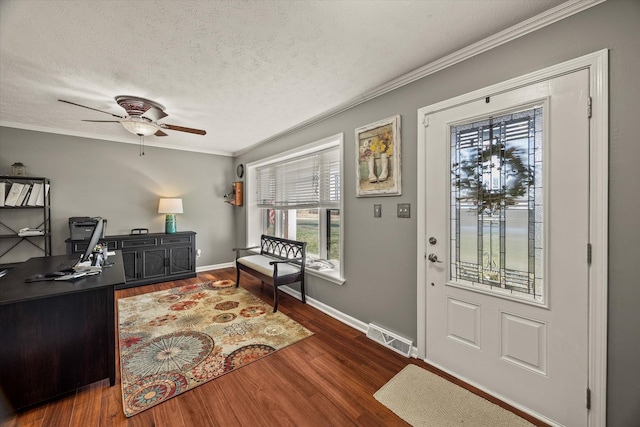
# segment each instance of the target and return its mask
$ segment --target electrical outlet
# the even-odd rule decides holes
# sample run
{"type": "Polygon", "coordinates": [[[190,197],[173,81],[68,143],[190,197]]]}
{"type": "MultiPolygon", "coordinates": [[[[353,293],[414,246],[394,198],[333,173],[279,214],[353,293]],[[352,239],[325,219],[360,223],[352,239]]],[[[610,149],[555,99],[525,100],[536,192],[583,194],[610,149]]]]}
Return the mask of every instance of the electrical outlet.
{"type": "Polygon", "coordinates": [[[408,203],[400,203],[398,204],[397,205],[397,217],[400,218],[410,218],[410,204],[408,203]]]}
{"type": "Polygon", "coordinates": [[[382,209],[381,204],[374,204],[374,217],[377,218],[381,218],[382,214],[382,209]]]}
{"type": "Polygon", "coordinates": [[[197,249],[196,252],[196,257],[200,257],[202,252],[201,249],[197,249]]]}

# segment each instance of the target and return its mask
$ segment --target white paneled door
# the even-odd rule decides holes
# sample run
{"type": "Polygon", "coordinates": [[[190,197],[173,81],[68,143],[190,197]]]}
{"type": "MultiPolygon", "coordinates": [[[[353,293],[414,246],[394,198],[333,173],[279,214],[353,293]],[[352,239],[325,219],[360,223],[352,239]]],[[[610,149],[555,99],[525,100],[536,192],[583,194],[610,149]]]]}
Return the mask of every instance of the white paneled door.
{"type": "Polygon", "coordinates": [[[569,426],[587,426],[589,275],[588,253],[589,233],[589,70],[581,70],[427,115],[425,135],[426,170],[425,243],[426,328],[426,360],[554,423],[569,426]]]}

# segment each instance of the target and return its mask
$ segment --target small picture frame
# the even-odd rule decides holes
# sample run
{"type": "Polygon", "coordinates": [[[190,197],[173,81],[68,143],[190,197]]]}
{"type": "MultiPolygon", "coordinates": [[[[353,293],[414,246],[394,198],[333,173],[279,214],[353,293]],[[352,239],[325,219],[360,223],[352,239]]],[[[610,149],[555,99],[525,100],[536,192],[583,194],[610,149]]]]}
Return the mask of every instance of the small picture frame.
{"type": "Polygon", "coordinates": [[[399,114],[386,119],[355,129],[356,157],[356,197],[389,196],[401,196],[401,119],[399,114]]]}

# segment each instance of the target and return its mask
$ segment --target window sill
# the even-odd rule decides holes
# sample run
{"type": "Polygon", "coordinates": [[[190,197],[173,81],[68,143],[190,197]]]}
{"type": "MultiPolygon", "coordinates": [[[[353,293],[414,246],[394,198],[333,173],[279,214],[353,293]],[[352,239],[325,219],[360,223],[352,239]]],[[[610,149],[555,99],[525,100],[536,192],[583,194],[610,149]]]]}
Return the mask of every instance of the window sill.
{"type": "Polygon", "coordinates": [[[316,270],[309,268],[305,268],[305,272],[311,275],[315,276],[333,283],[339,285],[343,285],[346,280],[340,276],[340,272],[333,270],[316,270]]]}

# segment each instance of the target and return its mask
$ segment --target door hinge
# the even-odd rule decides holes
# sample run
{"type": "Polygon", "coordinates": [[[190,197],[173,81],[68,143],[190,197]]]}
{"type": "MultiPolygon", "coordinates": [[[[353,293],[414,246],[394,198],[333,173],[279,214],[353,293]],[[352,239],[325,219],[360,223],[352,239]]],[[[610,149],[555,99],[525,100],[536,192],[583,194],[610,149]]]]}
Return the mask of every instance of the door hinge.
{"type": "Polygon", "coordinates": [[[587,245],[587,261],[588,265],[591,265],[592,259],[592,246],[589,242],[587,245]]]}
{"type": "Polygon", "coordinates": [[[591,392],[590,388],[587,388],[586,391],[586,407],[587,409],[591,409],[591,392]]]}
{"type": "Polygon", "coordinates": [[[587,99],[587,117],[590,118],[592,117],[592,99],[593,98],[589,97],[587,99]]]}
{"type": "Polygon", "coordinates": [[[429,125],[429,119],[428,115],[425,114],[423,117],[423,123],[424,127],[428,127],[429,125]]]}

